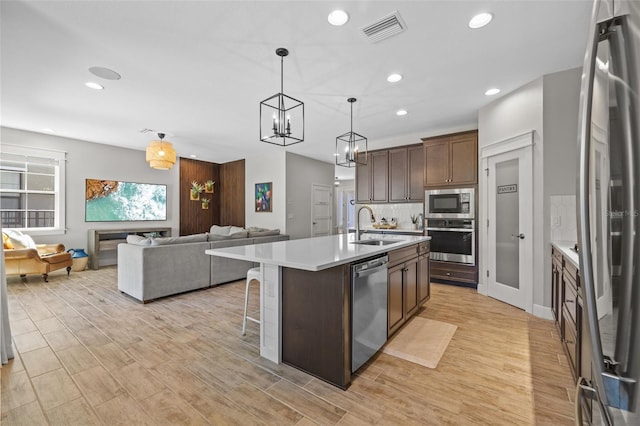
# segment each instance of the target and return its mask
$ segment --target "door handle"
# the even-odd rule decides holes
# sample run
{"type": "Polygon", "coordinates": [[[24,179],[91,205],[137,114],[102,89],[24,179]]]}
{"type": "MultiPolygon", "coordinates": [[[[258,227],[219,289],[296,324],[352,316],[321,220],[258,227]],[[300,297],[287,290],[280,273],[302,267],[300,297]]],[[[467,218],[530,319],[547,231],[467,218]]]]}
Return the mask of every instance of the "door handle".
{"type": "Polygon", "coordinates": [[[513,238],[525,239],[525,235],[522,233],[521,233],[517,235],[513,234],[510,236],[513,238]]]}

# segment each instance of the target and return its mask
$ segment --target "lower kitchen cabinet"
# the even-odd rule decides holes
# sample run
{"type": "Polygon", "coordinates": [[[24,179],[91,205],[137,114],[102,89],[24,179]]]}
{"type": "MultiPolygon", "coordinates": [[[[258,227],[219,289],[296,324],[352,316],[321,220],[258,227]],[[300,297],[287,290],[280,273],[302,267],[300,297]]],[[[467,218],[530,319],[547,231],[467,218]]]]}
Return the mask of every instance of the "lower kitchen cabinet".
{"type": "Polygon", "coordinates": [[[583,312],[583,289],[581,285],[579,269],[563,252],[561,248],[552,245],[552,309],[554,313],[556,323],[571,372],[576,381],[581,377],[591,378],[591,363],[590,342],[586,326],[586,318],[583,312]]]}
{"type": "Polygon", "coordinates": [[[396,251],[389,254],[388,285],[388,338],[394,333],[409,319],[416,313],[421,305],[430,298],[429,243],[422,243],[418,245],[396,251]]]}

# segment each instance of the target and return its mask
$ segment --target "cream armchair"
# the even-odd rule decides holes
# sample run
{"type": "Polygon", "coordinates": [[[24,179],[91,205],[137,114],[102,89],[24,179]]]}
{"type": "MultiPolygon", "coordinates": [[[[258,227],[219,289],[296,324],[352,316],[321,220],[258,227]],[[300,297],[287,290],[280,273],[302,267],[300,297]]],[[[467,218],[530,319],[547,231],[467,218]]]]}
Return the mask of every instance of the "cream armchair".
{"type": "Polygon", "coordinates": [[[39,244],[36,249],[31,248],[17,249],[4,249],[6,274],[9,275],[20,275],[22,278],[28,274],[42,274],[44,281],[48,283],[48,274],[53,271],[66,268],[68,276],[71,270],[72,262],[71,255],[65,251],[65,246],[61,244],[39,244]]]}

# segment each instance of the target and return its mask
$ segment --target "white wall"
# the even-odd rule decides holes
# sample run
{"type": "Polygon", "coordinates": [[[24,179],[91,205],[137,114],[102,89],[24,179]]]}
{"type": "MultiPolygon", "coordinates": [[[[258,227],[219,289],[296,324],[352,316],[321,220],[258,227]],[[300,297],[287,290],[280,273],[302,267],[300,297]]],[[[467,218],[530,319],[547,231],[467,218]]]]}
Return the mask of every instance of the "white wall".
{"type": "Polygon", "coordinates": [[[272,154],[266,156],[254,157],[247,157],[245,160],[245,227],[260,227],[272,229],[280,229],[283,234],[288,233],[286,227],[286,202],[287,198],[286,185],[286,152],[274,146],[274,150],[272,154]],[[255,183],[272,182],[272,212],[255,212],[255,183]]]}
{"type": "Polygon", "coordinates": [[[286,152],[286,216],[287,220],[286,231],[292,239],[297,238],[311,238],[311,212],[312,184],[327,185],[333,193],[334,186],[334,164],[320,161],[289,152],[286,152]]]}
{"type": "MultiPolygon", "coordinates": [[[[482,147],[534,130],[533,163],[533,235],[529,236],[533,239],[533,305],[542,305],[544,301],[544,262],[543,255],[544,251],[543,226],[543,122],[543,79],[539,78],[480,109],[478,124],[478,152],[480,156],[482,147]]],[[[479,170],[479,226],[486,222],[484,201],[486,189],[483,184],[484,180],[482,176],[485,170],[479,170]]],[[[479,280],[478,291],[486,294],[487,287],[486,276],[486,255],[479,249],[479,280]]],[[[486,236],[481,232],[479,236],[479,248],[486,246],[486,236]]]]}
{"type": "Polygon", "coordinates": [[[0,143],[63,151],[67,153],[66,176],[66,222],[67,232],[63,235],[33,236],[36,243],[62,243],[68,248],[88,248],[88,229],[121,229],[141,227],[172,227],[172,235],[178,235],[179,229],[179,162],[169,172],[151,169],[145,159],[145,152],[56,136],[0,127],[0,143]],[[85,182],[87,178],[116,180],[146,183],[167,184],[167,221],[121,222],[85,222],[85,182]]]}
{"type": "MultiPolygon", "coordinates": [[[[557,196],[575,197],[576,189],[577,147],[577,125],[581,67],[544,76],[506,95],[483,108],[479,112],[479,154],[484,146],[534,129],[533,170],[534,202],[533,211],[533,313],[540,316],[550,317],[551,293],[551,273],[550,246],[552,230],[552,207],[551,197],[557,198],[557,196]]],[[[480,250],[479,291],[486,289],[484,254],[480,250]]],[[[482,203],[480,213],[480,223],[486,223],[482,203]]],[[[483,203],[484,188],[480,185],[479,202],[483,203]]],[[[567,224],[558,225],[571,228],[573,222],[567,217],[567,224]]],[[[485,171],[479,170],[480,175],[485,171]]]]}

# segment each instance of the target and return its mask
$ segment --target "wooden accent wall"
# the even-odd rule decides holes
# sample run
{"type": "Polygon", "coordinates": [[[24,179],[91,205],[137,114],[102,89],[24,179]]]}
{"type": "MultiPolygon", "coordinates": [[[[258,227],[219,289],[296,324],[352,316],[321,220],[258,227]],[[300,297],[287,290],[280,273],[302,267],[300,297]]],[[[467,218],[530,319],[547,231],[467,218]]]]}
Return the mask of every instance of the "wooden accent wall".
{"type": "Polygon", "coordinates": [[[220,165],[216,163],[180,158],[180,235],[189,235],[199,233],[208,232],[212,224],[220,224],[220,201],[221,197],[220,192],[220,165]],[[200,201],[194,201],[190,200],[189,193],[192,181],[196,181],[201,184],[208,180],[212,180],[216,182],[214,186],[214,193],[202,193],[201,198],[206,198],[210,199],[209,210],[202,209],[200,201]]]}
{"type": "Polygon", "coordinates": [[[220,223],[224,225],[245,226],[245,159],[232,162],[226,163],[220,165],[220,223]]]}

